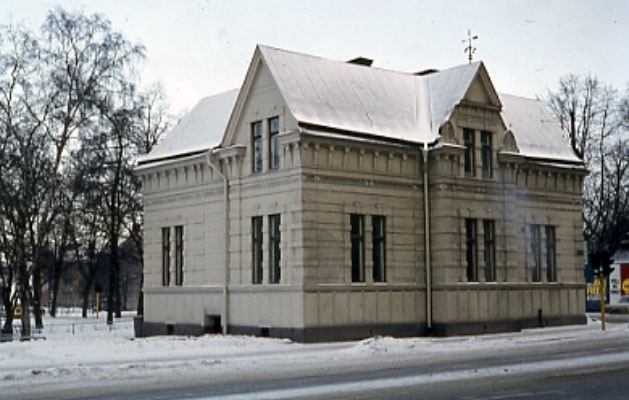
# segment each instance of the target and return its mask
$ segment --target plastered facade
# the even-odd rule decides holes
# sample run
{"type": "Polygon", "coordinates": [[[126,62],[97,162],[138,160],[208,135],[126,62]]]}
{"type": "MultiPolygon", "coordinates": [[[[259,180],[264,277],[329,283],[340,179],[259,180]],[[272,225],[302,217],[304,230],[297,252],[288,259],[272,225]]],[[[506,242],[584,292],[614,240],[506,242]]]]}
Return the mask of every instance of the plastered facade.
{"type": "MultiPolygon", "coordinates": [[[[585,294],[582,269],[581,191],[585,170],[581,167],[528,159],[517,154],[517,148],[487,92],[487,81],[479,76],[441,131],[442,141],[429,149],[427,165],[420,145],[391,140],[358,138],[323,129],[319,131],[304,128],[291,113],[269,70],[260,59],[254,59],[222,145],[211,152],[141,168],[145,200],[144,334],[201,333],[222,327],[227,332],[288,337],[300,341],[343,340],[386,334],[403,336],[511,331],[533,326],[584,323],[585,294]],[[478,237],[482,237],[483,220],[494,221],[494,277],[488,283],[482,273],[471,283],[466,272],[466,218],[479,221],[478,237]],[[544,272],[534,283],[531,270],[531,225],[554,226],[556,276],[549,282],[544,272]],[[183,283],[163,286],[162,228],[184,226],[183,283]],[[491,178],[483,177],[480,143],[475,146],[475,176],[465,174],[464,128],[491,133],[491,178]],[[386,236],[386,281],[374,282],[370,217],[384,217],[386,236]],[[351,214],[365,216],[364,247],[365,282],[352,282],[351,214]],[[271,283],[269,256],[269,219],[271,215],[280,215],[280,282],[271,283]],[[252,220],[262,216],[262,283],[252,283],[252,220]],[[280,166],[270,169],[269,119],[279,117],[280,166]],[[253,173],[254,153],[250,124],[262,120],[262,171],[253,173]],[[427,280],[426,215],[429,223],[430,286],[427,280]],[[428,210],[424,200],[424,184],[428,193],[428,210]]],[[[482,264],[484,242],[479,238],[477,253],[482,264]]],[[[171,259],[171,276],[176,273],[171,259]]]]}

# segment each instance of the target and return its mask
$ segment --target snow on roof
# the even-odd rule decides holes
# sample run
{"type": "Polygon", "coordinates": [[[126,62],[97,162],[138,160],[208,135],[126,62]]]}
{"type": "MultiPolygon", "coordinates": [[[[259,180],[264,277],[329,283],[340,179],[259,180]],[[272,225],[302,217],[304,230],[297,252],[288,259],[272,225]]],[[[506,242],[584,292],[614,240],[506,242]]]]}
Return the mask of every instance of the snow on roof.
{"type": "Polygon", "coordinates": [[[425,76],[429,83],[430,89],[430,97],[432,112],[432,124],[436,134],[438,133],[438,129],[449,119],[455,107],[464,97],[479,69],[482,62],[474,62],[476,63],[467,64],[434,73],[425,76]]]}
{"type": "Polygon", "coordinates": [[[277,83],[291,112],[300,123],[333,128],[340,130],[374,135],[415,142],[432,142],[438,138],[430,127],[429,96],[425,78],[419,76],[317,57],[263,46],[258,47],[270,71],[277,83]]]}
{"type": "Polygon", "coordinates": [[[503,105],[502,116],[507,128],[512,131],[521,154],[527,156],[535,158],[554,159],[571,162],[581,163],[581,161],[575,154],[564,137],[561,128],[542,102],[538,100],[514,96],[500,93],[500,99],[503,105]]]}
{"type": "Polygon", "coordinates": [[[420,143],[433,143],[439,138],[439,128],[449,119],[452,112],[465,96],[483,62],[477,62],[423,75],[381,69],[349,62],[343,62],[259,45],[260,51],[279,87],[291,112],[300,123],[328,127],[351,132],[363,133],[420,143]]]}
{"type": "MultiPolygon", "coordinates": [[[[450,117],[456,106],[463,100],[473,81],[484,67],[481,61],[423,75],[386,70],[349,62],[344,62],[258,45],[259,53],[277,84],[291,113],[303,127],[324,128],[415,143],[435,143],[439,138],[439,129],[450,117]]],[[[152,152],[140,160],[140,164],[154,163],[161,160],[198,153],[219,145],[223,138],[238,96],[238,90],[232,90],[203,99],[192,109],[152,152]]],[[[521,154],[529,157],[559,160],[563,162],[580,162],[563,137],[561,129],[542,103],[536,100],[501,94],[502,116],[507,128],[511,130],[521,154]]],[[[496,107],[500,105],[495,98],[496,107]]]]}
{"type": "Polygon", "coordinates": [[[195,107],[182,118],[179,122],[150,153],[140,159],[138,163],[143,164],[155,162],[167,158],[205,151],[219,144],[223,136],[237,97],[239,89],[229,91],[203,98],[195,107]]]}

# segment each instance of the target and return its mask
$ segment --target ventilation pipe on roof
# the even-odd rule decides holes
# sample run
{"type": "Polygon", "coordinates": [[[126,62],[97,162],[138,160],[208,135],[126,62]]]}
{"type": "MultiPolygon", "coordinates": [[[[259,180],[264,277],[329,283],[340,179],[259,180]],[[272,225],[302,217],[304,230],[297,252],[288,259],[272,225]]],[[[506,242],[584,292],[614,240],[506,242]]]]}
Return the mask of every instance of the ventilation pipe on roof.
{"type": "Polygon", "coordinates": [[[228,309],[228,291],[229,269],[229,187],[229,182],[227,176],[221,172],[219,167],[213,163],[212,159],[213,149],[210,149],[206,154],[206,159],[208,166],[218,174],[223,179],[224,225],[224,273],[222,289],[223,299],[223,307],[221,320],[222,324],[222,334],[228,334],[228,309]]]}
{"type": "Polygon", "coordinates": [[[432,279],[430,245],[430,218],[428,180],[428,160],[429,150],[427,142],[425,142],[422,150],[423,158],[423,186],[424,208],[424,218],[425,254],[426,287],[426,326],[428,331],[432,331],[432,279]]]}

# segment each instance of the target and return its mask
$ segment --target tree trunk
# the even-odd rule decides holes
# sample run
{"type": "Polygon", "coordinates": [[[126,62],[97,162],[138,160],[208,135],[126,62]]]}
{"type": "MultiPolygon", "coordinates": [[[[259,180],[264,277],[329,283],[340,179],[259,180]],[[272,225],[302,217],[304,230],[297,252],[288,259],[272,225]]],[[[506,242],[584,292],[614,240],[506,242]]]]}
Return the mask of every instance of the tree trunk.
{"type": "Polygon", "coordinates": [[[42,308],[41,300],[42,298],[42,287],[41,270],[41,266],[38,264],[36,264],[33,273],[33,311],[35,319],[35,325],[36,329],[43,329],[42,308]]]}
{"type": "Polygon", "coordinates": [[[10,288],[3,287],[3,303],[5,311],[5,317],[4,324],[1,331],[2,335],[13,335],[13,328],[12,326],[14,318],[13,306],[13,302],[11,298],[10,292],[10,288]]]}
{"type": "Polygon", "coordinates": [[[140,278],[139,297],[138,295],[137,314],[139,315],[143,315],[144,298],[143,297],[143,285],[144,281],[143,266],[142,267],[142,272],[140,278]]]}
{"type": "Polygon", "coordinates": [[[118,251],[117,236],[112,234],[110,245],[110,265],[109,286],[108,307],[107,324],[113,324],[114,312],[117,319],[121,317],[119,289],[119,268],[118,251]]]}
{"type": "Polygon", "coordinates": [[[58,295],[61,277],[61,267],[56,260],[53,269],[52,280],[51,285],[52,283],[52,296],[50,310],[50,315],[55,318],[57,310],[58,295]]]}
{"type": "Polygon", "coordinates": [[[30,289],[28,286],[28,277],[26,264],[22,262],[19,267],[18,291],[21,308],[21,340],[30,340],[31,334],[31,329],[30,306],[31,302],[30,289]]]}
{"type": "Polygon", "coordinates": [[[83,285],[82,295],[83,299],[82,312],[82,318],[87,318],[88,314],[90,296],[92,283],[90,278],[89,282],[86,282],[84,286],[83,285]]]}

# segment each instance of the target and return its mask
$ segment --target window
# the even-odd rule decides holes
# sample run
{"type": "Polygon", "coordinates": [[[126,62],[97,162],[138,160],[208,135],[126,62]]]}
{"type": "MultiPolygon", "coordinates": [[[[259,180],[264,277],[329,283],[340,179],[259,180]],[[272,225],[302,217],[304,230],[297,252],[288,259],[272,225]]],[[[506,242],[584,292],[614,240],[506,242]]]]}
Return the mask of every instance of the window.
{"type": "Polygon", "coordinates": [[[350,214],[351,236],[351,268],[352,282],[365,282],[364,249],[364,216],[362,215],[350,214]]]}
{"type": "Polygon", "coordinates": [[[278,136],[279,132],[279,117],[276,117],[269,119],[269,156],[270,154],[269,163],[269,169],[275,169],[279,168],[280,160],[280,149],[278,136]]]}
{"type": "Polygon", "coordinates": [[[252,168],[253,172],[262,172],[263,141],[262,143],[262,123],[263,122],[260,121],[252,123],[251,127],[252,133],[253,155],[253,163],[252,168]]]}
{"type": "Polygon", "coordinates": [[[466,256],[467,274],[467,278],[469,282],[478,282],[477,263],[477,223],[475,219],[466,219],[465,222],[466,248],[466,256]]]}
{"type": "Polygon", "coordinates": [[[166,227],[162,229],[162,286],[170,286],[170,228],[166,227]]]}
{"type": "Polygon", "coordinates": [[[183,226],[176,226],[175,229],[175,284],[180,287],[183,283],[183,226]]]}
{"type": "Polygon", "coordinates": [[[484,247],[485,278],[485,282],[490,282],[495,281],[495,224],[493,220],[484,220],[483,223],[484,247]]]}
{"type": "Polygon", "coordinates": [[[540,282],[541,280],[540,272],[541,264],[541,237],[540,239],[541,232],[540,225],[530,225],[530,235],[531,257],[531,278],[533,282],[540,282]]]}
{"type": "Polygon", "coordinates": [[[269,281],[274,284],[279,283],[281,275],[280,264],[281,255],[280,250],[281,237],[280,228],[281,218],[279,214],[269,216],[269,246],[269,260],[271,264],[269,270],[270,274],[269,281]]]}
{"type": "Polygon", "coordinates": [[[546,248],[546,260],[547,282],[556,282],[557,280],[556,255],[555,228],[554,226],[545,226],[546,248]]]}
{"type": "Polygon", "coordinates": [[[492,136],[491,132],[482,131],[481,134],[481,151],[482,173],[482,177],[485,179],[491,179],[493,176],[493,170],[492,147],[492,136]]]}
{"type": "Polygon", "coordinates": [[[470,129],[463,129],[463,138],[465,150],[464,160],[465,176],[475,176],[475,132],[470,129]]]}
{"type": "Polygon", "coordinates": [[[386,260],[385,253],[386,255],[385,236],[385,225],[386,220],[384,216],[373,216],[372,219],[373,232],[372,230],[373,246],[373,282],[386,282],[386,260]]]}
{"type": "Polygon", "coordinates": [[[252,220],[252,284],[258,284],[262,283],[262,279],[263,267],[262,262],[263,260],[262,243],[263,245],[262,228],[263,221],[262,217],[253,217],[252,220]]]}

